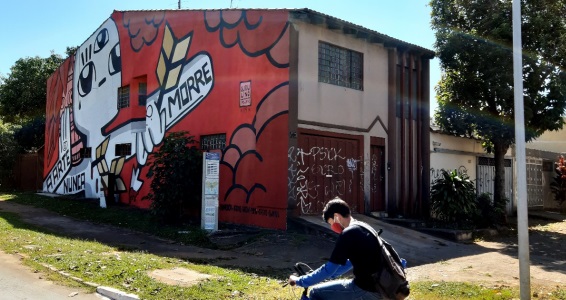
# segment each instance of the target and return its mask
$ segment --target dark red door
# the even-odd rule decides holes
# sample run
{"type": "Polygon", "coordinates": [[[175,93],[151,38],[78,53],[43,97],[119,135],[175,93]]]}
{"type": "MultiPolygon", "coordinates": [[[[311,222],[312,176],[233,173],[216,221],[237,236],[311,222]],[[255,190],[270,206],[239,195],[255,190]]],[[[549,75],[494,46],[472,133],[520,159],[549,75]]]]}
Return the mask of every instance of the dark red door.
{"type": "Polygon", "coordinates": [[[384,148],[383,146],[371,145],[370,164],[370,205],[371,211],[385,211],[385,163],[384,148]]]}

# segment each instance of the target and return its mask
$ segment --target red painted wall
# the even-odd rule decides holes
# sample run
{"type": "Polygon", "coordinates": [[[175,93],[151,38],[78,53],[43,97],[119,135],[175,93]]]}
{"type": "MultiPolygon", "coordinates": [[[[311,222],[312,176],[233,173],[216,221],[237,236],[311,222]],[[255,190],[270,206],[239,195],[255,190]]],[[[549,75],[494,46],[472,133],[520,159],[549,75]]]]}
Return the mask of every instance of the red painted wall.
{"type": "MultiPolygon", "coordinates": [[[[189,131],[193,136],[226,133],[226,148],[222,151],[220,175],[219,221],[282,229],[286,229],[287,186],[289,43],[288,12],[283,10],[269,11],[263,10],[231,11],[150,11],[114,12],[111,17],[118,32],[121,67],[121,87],[130,85],[130,106],[119,110],[98,132],[92,129],[88,135],[84,126],[73,127],[73,122],[61,117],[64,106],[63,90],[67,88],[66,79],[69,68],[82,77],[70,89],[84,89],[82,78],[90,76],[85,71],[90,49],[83,44],[75,59],[68,59],[48,81],[47,117],[44,186],[58,193],[65,193],[71,189],[61,187],[69,182],[67,177],[58,188],[53,183],[64,174],[76,181],[85,177],[87,182],[72,189],[72,193],[81,192],[88,196],[106,188],[104,165],[110,167],[111,162],[120,163],[119,157],[113,155],[113,145],[131,139],[133,155],[126,157],[118,176],[125,187],[120,193],[120,201],[142,208],[148,208],[150,203],[142,198],[149,192],[150,183],[147,177],[147,163],[140,149],[145,149],[149,156],[159,148],[161,135],[176,131],[189,131]],[[72,154],[84,147],[92,147],[92,158],[78,159],[69,170],[64,168],[57,172],[57,159],[62,160],[58,146],[62,140],[59,127],[71,128],[72,154]],[[240,87],[242,82],[251,82],[251,105],[240,107],[240,87]],[[148,107],[137,105],[138,85],[141,81],[147,83],[148,107]],[[195,86],[203,96],[202,100],[182,102],[183,90],[198,96],[195,86]],[[105,155],[94,154],[105,138],[110,145],[105,155]],[[123,130],[142,130],[141,134],[123,135],[123,130]],[[179,70],[186,70],[194,65],[190,75],[177,75],[179,70]],[[136,125],[147,123],[145,129],[136,125]],[[174,98],[175,92],[182,96],[174,98]]],[[[99,29],[94,46],[107,36],[112,40],[112,30],[99,29]]],[[[78,100],[82,101],[80,109],[84,110],[89,101],[74,95],[73,99],[75,111],[79,111],[78,100]]],[[[111,83],[107,81],[97,86],[103,88],[111,83]]],[[[105,64],[96,64],[97,72],[105,64]]]]}

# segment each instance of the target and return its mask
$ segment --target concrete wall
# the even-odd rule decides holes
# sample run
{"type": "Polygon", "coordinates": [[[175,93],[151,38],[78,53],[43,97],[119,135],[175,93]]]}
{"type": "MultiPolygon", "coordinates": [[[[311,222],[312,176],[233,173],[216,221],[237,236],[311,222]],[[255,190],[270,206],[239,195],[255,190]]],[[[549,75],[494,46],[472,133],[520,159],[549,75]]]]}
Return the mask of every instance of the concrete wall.
{"type": "Polygon", "coordinates": [[[461,172],[465,172],[469,176],[471,180],[476,180],[477,157],[485,154],[480,141],[472,139],[448,135],[435,132],[431,132],[430,143],[431,156],[430,159],[431,184],[439,176],[440,170],[444,169],[448,171],[455,169],[461,172]]]}

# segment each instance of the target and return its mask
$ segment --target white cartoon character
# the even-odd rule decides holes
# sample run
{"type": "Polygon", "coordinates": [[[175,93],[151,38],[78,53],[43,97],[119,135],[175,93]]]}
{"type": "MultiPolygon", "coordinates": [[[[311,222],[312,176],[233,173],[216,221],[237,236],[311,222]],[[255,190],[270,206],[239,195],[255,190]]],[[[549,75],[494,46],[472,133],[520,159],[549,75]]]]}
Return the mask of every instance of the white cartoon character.
{"type": "MultiPolygon", "coordinates": [[[[118,90],[121,86],[121,62],[119,36],[116,24],[112,19],[108,19],[77,51],[76,56],[73,82],[74,92],[73,107],[74,121],[77,129],[85,139],[84,147],[90,147],[92,152],[92,160],[83,161],[73,173],[81,172],[86,170],[88,174],[95,173],[88,177],[86,197],[96,196],[100,190],[108,186],[108,177],[111,167],[108,163],[112,161],[112,165],[118,167],[113,170],[121,171],[125,157],[119,157],[120,161],[113,162],[112,159],[116,157],[115,148],[116,144],[132,144],[132,135],[127,132],[124,127],[109,134],[104,135],[101,129],[118,115],[118,90]]],[[[123,189],[123,183],[116,181],[116,189],[123,189]]]]}

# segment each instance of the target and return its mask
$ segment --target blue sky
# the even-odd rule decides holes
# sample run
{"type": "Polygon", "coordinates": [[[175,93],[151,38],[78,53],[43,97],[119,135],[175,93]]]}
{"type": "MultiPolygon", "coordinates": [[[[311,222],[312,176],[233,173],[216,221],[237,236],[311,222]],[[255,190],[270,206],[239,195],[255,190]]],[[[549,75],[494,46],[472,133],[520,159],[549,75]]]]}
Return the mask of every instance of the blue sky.
{"type": "MultiPolygon", "coordinates": [[[[10,68],[19,58],[36,56],[48,57],[52,51],[63,56],[67,46],[77,46],[83,43],[111,14],[113,10],[164,9],[177,9],[178,0],[114,0],[80,1],[60,0],[53,1],[37,0],[29,0],[24,2],[16,1],[4,1],[0,14],[4,28],[0,30],[0,74],[5,76],[10,72],[10,68]]],[[[350,1],[324,0],[205,0],[197,1],[181,0],[181,9],[216,8],[259,8],[309,8],[368,28],[404,41],[433,50],[434,34],[430,27],[430,9],[427,5],[429,0],[361,0],[350,1]]],[[[437,59],[431,62],[431,113],[436,107],[434,96],[434,86],[441,77],[437,59]]]]}

